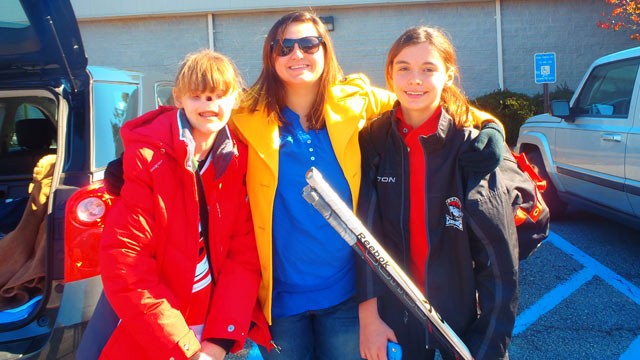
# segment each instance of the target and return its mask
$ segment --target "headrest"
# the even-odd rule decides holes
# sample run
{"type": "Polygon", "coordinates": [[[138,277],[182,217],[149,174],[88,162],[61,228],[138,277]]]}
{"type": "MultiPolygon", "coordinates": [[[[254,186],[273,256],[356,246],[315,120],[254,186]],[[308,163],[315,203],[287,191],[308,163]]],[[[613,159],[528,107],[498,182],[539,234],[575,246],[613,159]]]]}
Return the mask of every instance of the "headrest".
{"type": "Polygon", "coordinates": [[[45,149],[49,148],[55,138],[56,132],[53,123],[47,119],[37,119],[26,119],[20,120],[15,123],[15,129],[17,141],[19,146],[32,150],[45,149]]]}

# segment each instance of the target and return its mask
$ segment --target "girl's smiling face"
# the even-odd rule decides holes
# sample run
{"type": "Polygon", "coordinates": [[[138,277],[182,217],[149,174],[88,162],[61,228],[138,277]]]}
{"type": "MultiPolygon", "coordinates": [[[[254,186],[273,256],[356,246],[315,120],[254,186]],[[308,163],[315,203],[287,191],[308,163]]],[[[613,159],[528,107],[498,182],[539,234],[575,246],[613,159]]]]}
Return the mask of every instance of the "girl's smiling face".
{"type": "MultiPolygon", "coordinates": [[[[308,85],[315,84],[321,76],[324,69],[324,49],[321,45],[317,52],[310,54],[303,52],[296,43],[293,50],[289,55],[283,56],[277,56],[275,63],[275,68],[276,72],[280,78],[287,87],[294,87],[298,85],[308,85]]],[[[287,39],[297,39],[309,36],[319,36],[318,32],[313,24],[309,22],[292,22],[285,30],[283,37],[287,39]]]]}
{"type": "Polygon", "coordinates": [[[183,108],[188,119],[193,128],[194,133],[206,137],[216,133],[226,125],[230,117],[230,114],[237,104],[238,92],[231,92],[227,93],[222,90],[208,90],[202,93],[186,94],[182,96],[178,94],[174,93],[175,102],[178,107],[183,108]]]}
{"type": "Polygon", "coordinates": [[[416,127],[430,117],[439,106],[443,88],[453,82],[453,73],[447,69],[443,60],[437,51],[427,42],[408,46],[400,51],[393,61],[392,70],[392,89],[400,102],[405,120],[416,127]]]}

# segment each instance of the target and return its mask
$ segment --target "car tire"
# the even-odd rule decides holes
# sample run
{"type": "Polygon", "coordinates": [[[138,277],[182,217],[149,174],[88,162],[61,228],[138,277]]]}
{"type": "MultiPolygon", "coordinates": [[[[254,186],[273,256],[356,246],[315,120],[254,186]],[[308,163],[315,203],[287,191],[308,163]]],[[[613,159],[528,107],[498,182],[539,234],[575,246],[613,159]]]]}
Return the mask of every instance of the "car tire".
{"type": "Polygon", "coordinates": [[[567,212],[568,204],[560,199],[557,189],[551,180],[545,168],[543,159],[538,149],[534,150],[525,150],[525,153],[529,161],[536,169],[538,173],[547,183],[547,188],[542,194],[542,196],[549,209],[550,215],[554,220],[560,218],[567,212]]]}

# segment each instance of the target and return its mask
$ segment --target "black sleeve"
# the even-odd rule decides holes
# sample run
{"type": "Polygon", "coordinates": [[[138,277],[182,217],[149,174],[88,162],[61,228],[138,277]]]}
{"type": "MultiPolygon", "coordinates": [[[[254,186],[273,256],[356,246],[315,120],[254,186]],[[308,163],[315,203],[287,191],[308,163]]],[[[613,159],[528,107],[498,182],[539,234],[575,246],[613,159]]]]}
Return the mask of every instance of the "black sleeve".
{"type": "Polygon", "coordinates": [[[516,316],[518,300],[518,252],[517,235],[512,208],[514,189],[505,178],[504,166],[513,166],[512,162],[502,161],[500,168],[482,179],[470,177],[467,181],[469,191],[466,203],[467,213],[467,221],[471,228],[470,243],[473,260],[478,304],[478,317],[465,332],[464,339],[476,359],[501,359],[505,357],[511,338],[516,316]]]}
{"type": "Polygon", "coordinates": [[[124,184],[123,165],[123,157],[121,153],[121,156],[109,162],[106,168],[104,175],[104,182],[107,192],[113,196],[119,196],[122,188],[124,184]]]}

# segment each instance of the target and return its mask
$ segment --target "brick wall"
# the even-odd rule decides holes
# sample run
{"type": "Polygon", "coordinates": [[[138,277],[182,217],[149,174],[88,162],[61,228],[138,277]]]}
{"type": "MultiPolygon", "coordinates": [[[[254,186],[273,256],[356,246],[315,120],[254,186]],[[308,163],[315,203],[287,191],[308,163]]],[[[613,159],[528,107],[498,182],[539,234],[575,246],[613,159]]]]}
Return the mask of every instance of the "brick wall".
{"type": "MultiPolygon", "coordinates": [[[[431,25],[447,29],[457,50],[463,87],[471,98],[499,89],[498,51],[495,2],[475,2],[429,3],[414,5],[317,9],[318,16],[334,16],[335,30],[331,34],[340,64],[346,73],[361,72],[367,74],[375,85],[385,87],[383,69],[387,50],[391,44],[407,27],[417,25],[431,25]]],[[[542,86],[534,84],[533,59],[535,52],[557,52],[557,84],[565,83],[574,89],[588,66],[595,58],[614,51],[640,45],[628,38],[628,34],[605,31],[595,27],[605,6],[601,0],[501,0],[504,85],[510,90],[532,94],[542,91],[542,86]]],[[[81,21],[80,26],[90,64],[120,67],[144,72],[148,80],[172,79],[178,63],[186,53],[208,46],[207,15],[197,15],[81,21]]],[[[265,35],[271,26],[285,12],[249,12],[213,15],[215,48],[233,59],[249,85],[257,78],[261,67],[261,50],[265,35]]]]}

